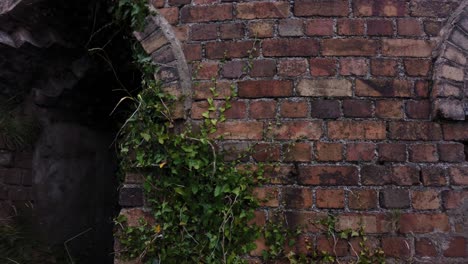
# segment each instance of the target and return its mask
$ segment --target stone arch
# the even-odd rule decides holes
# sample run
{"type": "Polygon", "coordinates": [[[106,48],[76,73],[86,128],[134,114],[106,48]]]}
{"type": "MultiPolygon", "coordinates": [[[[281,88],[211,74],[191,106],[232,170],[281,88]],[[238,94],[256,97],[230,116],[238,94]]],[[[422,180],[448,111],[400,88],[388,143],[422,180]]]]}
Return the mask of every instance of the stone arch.
{"type": "Polygon", "coordinates": [[[452,120],[466,120],[468,113],[468,18],[468,1],[465,0],[454,13],[440,33],[441,38],[437,48],[434,54],[436,58],[433,75],[434,85],[432,90],[431,97],[433,104],[433,117],[452,120]]]}

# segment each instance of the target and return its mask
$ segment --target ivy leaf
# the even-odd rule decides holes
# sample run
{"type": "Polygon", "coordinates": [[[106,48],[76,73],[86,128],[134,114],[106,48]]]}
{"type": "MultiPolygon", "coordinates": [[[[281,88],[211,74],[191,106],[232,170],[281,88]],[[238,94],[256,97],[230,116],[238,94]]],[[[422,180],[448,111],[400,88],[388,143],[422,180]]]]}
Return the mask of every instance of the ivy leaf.
{"type": "Polygon", "coordinates": [[[140,134],[142,138],[143,136],[143,138],[147,143],[151,138],[151,137],[148,133],[142,132],[140,134]]]}

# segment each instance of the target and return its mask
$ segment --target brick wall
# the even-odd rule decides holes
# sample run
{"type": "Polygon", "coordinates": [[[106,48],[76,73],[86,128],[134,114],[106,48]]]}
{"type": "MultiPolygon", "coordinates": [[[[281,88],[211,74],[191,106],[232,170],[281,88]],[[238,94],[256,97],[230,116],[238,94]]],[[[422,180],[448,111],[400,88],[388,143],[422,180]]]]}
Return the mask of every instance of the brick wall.
{"type": "MultiPolygon", "coordinates": [[[[163,68],[162,77],[166,85],[181,93],[189,94],[190,101],[184,116],[197,123],[208,106],[204,100],[211,96],[208,89],[215,79],[220,93],[217,103],[222,105],[222,97],[229,93],[229,84],[234,83],[239,95],[226,115],[228,120],[220,126],[218,132],[226,135],[220,145],[227,150],[242,150],[255,145],[256,152],[248,162],[279,161],[280,166],[267,172],[272,182],[256,190],[258,196],[272,198],[258,210],[258,222],[267,219],[275,209],[283,211],[292,226],[304,224],[328,212],[337,213],[339,228],[355,227],[359,221],[364,221],[366,230],[376,244],[382,246],[388,257],[402,262],[461,263],[467,260],[468,167],[465,144],[468,140],[468,123],[464,122],[465,114],[447,100],[465,102],[465,67],[468,54],[465,1],[419,0],[326,0],[266,1],[200,0],[153,0],[153,4],[166,24],[151,23],[145,32],[137,34],[144,47],[163,68]],[[191,81],[184,75],[181,63],[187,65],[198,84],[192,83],[188,90],[180,88],[191,81]],[[167,65],[177,65],[171,74],[164,74],[167,65]],[[183,50],[184,58],[173,56],[183,50]],[[171,41],[168,31],[176,37],[171,41]]],[[[121,194],[121,204],[127,207],[144,205],[136,176],[130,174],[121,194]]],[[[309,226],[306,235],[318,249],[322,248],[324,239],[309,226]]],[[[340,253],[343,257],[353,254],[346,244],[340,253]]],[[[133,209],[123,208],[123,214],[140,215],[133,209]]]]}

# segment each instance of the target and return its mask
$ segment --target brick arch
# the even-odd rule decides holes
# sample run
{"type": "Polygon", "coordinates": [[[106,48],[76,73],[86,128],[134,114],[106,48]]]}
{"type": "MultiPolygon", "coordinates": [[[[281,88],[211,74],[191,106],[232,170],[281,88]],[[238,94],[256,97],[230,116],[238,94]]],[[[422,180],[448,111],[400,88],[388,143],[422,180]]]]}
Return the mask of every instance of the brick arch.
{"type": "Polygon", "coordinates": [[[433,117],[452,120],[466,120],[468,113],[468,18],[468,1],[465,0],[449,19],[446,25],[441,32],[441,39],[435,53],[436,59],[433,76],[434,84],[431,95],[433,103],[433,117]]]}
{"type": "Polygon", "coordinates": [[[174,106],[173,118],[178,119],[185,119],[191,106],[192,93],[191,86],[191,77],[189,68],[181,44],[168,20],[156,9],[150,5],[150,11],[155,14],[147,17],[146,26],[142,32],[135,32],[134,35],[140,43],[147,54],[151,56],[153,62],[159,67],[154,77],[161,80],[163,84],[163,89],[181,99],[180,103],[174,106]]]}

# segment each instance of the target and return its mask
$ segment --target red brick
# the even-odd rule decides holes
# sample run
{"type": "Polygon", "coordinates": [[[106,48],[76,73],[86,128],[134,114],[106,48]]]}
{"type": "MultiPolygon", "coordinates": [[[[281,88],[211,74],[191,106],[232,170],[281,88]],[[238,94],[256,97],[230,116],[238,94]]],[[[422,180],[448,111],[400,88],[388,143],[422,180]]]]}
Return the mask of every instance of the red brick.
{"type": "Polygon", "coordinates": [[[402,186],[419,185],[420,183],[420,170],[418,167],[410,165],[396,165],[392,167],[390,178],[391,183],[397,185],[402,186]]]}
{"type": "Polygon", "coordinates": [[[250,37],[261,38],[265,38],[272,37],[274,34],[274,22],[268,21],[256,21],[254,22],[250,22],[248,25],[249,35],[250,37]]]}
{"type": "Polygon", "coordinates": [[[303,20],[295,19],[287,19],[283,20],[280,20],[278,27],[278,34],[281,36],[288,37],[292,37],[303,36],[304,33],[303,28],[303,20]]]}
{"type": "Polygon", "coordinates": [[[246,102],[242,101],[232,101],[231,103],[231,107],[225,111],[225,117],[228,119],[242,119],[247,117],[247,107],[246,102]]]}
{"type": "Polygon", "coordinates": [[[289,16],[289,2],[284,2],[278,1],[280,2],[258,2],[242,3],[238,3],[236,7],[237,18],[242,19],[246,19],[250,20],[254,19],[277,18],[285,18],[289,16]]]}
{"type": "Polygon", "coordinates": [[[160,8],[158,9],[158,13],[162,15],[169,23],[173,25],[178,23],[179,17],[179,9],[176,7],[169,7],[167,8],[160,8]]]}
{"type": "Polygon", "coordinates": [[[409,193],[409,191],[405,189],[395,189],[391,188],[393,189],[385,189],[380,191],[380,197],[379,195],[380,205],[381,207],[389,209],[400,209],[409,208],[410,204],[409,193]]]}
{"type": "Polygon", "coordinates": [[[358,79],[356,82],[356,96],[383,97],[411,97],[413,87],[411,82],[406,80],[392,79],[394,80],[387,80],[377,79],[367,80],[358,79]]]}
{"type": "MultiPolygon", "coordinates": [[[[207,101],[197,101],[192,103],[191,112],[191,118],[194,119],[203,119],[203,113],[207,112],[209,107],[209,105],[207,101]]],[[[212,112],[211,114],[210,112],[210,117],[213,118],[216,116],[216,113],[212,112]]],[[[219,106],[221,102],[217,101],[214,105],[219,106]]]]}
{"type": "Polygon", "coordinates": [[[368,72],[368,64],[366,59],[352,58],[343,58],[345,59],[340,59],[340,75],[353,75],[362,76],[367,74],[368,72]]]}
{"type": "Polygon", "coordinates": [[[345,186],[358,185],[359,179],[359,174],[357,168],[352,166],[303,166],[299,168],[299,183],[309,185],[324,185],[328,186],[345,185],[345,186]]]}
{"type": "Polygon", "coordinates": [[[429,166],[427,167],[423,167],[421,173],[423,184],[426,186],[441,186],[446,185],[446,181],[445,177],[446,175],[446,171],[443,167],[429,166]]]}
{"type": "Polygon", "coordinates": [[[398,65],[396,60],[384,59],[374,59],[372,60],[371,61],[371,71],[372,75],[379,76],[396,76],[397,74],[397,69],[398,65]]]}
{"type": "Polygon", "coordinates": [[[311,116],[317,118],[337,118],[341,116],[341,113],[339,101],[335,100],[322,100],[321,99],[317,100],[311,101],[311,116]]]}
{"type": "Polygon", "coordinates": [[[364,35],[364,20],[360,19],[341,19],[337,21],[338,34],[343,35],[364,35]]]}
{"type": "Polygon", "coordinates": [[[302,142],[298,142],[289,144],[283,146],[284,159],[287,163],[292,161],[297,162],[307,162],[312,160],[312,147],[310,143],[302,142]]]}
{"type": "Polygon", "coordinates": [[[343,100],[343,112],[345,117],[362,117],[360,118],[368,117],[372,117],[373,113],[373,105],[372,101],[368,100],[348,99],[347,100],[343,100]]]}
{"type": "Polygon", "coordinates": [[[320,76],[332,76],[336,74],[336,60],[332,59],[320,58],[313,58],[315,59],[310,59],[310,69],[311,75],[315,77],[320,76]]]}
{"type": "Polygon", "coordinates": [[[255,81],[242,81],[238,83],[239,97],[252,98],[275,97],[284,97],[291,96],[293,91],[293,85],[291,81],[285,80],[261,80],[255,81]]]}
{"type": "Polygon", "coordinates": [[[316,222],[326,218],[327,214],[323,212],[317,213],[319,212],[301,211],[286,211],[285,214],[288,225],[292,228],[299,228],[305,231],[313,232],[317,232],[319,231],[319,227],[317,227],[316,222]]]}
{"type": "Polygon", "coordinates": [[[459,2],[455,1],[449,1],[427,0],[416,0],[411,2],[411,16],[432,17],[439,17],[443,18],[447,17],[459,6],[459,2]]]}
{"type": "Polygon", "coordinates": [[[367,34],[370,36],[392,36],[393,34],[393,25],[391,20],[368,20],[367,23],[367,34]]]}
{"type": "Polygon", "coordinates": [[[357,38],[353,39],[326,39],[322,40],[322,54],[326,56],[372,56],[377,54],[378,43],[374,40],[362,39],[357,38]]]}
{"type": "Polygon", "coordinates": [[[250,76],[255,77],[271,77],[275,75],[276,73],[276,61],[272,59],[264,59],[260,60],[254,60],[252,64],[252,68],[250,72],[250,76]]]}
{"type": "Polygon", "coordinates": [[[255,101],[251,102],[250,107],[250,117],[255,119],[268,118],[274,118],[276,115],[276,101],[272,100],[263,100],[261,101],[255,101]]]}
{"type": "Polygon", "coordinates": [[[278,188],[274,187],[258,187],[254,188],[253,193],[256,198],[260,203],[260,206],[273,207],[278,207],[279,205],[279,193],[278,188]]]}
{"type": "Polygon", "coordinates": [[[193,99],[198,100],[210,98],[219,99],[223,99],[232,94],[231,89],[230,85],[232,85],[228,82],[224,82],[220,81],[215,83],[210,81],[202,81],[197,83],[198,84],[193,86],[194,92],[194,94],[193,99]],[[215,97],[210,89],[215,88],[216,95],[215,97]]]}
{"type": "Polygon", "coordinates": [[[255,225],[261,227],[265,226],[266,222],[266,213],[262,210],[258,210],[254,212],[254,218],[247,224],[251,225],[255,225]]]}
{"type": "Polygon", "coordinates": [[[403,36],[419,36],[423,35],[423,32],[422,27],[420,23],[417,19],[398,19],[397,21],[398,35],[403,36]]]}
{"type": "Polygon", "coordinates": [[[219,123],[217,130],[211,137],[216,137],[221,136],[225,139],[248,139],[257,140],[262,139],[263,133],[263,123],[254,121],[245,122],[241,122],[227,121],[228,122],[219,123]]]}
{"type": "Polygon", "coordinates": [[[351,161],[372,161],[375,157],[376,156],[375,151],[376,147],[375,144],[371,143],[348,143],[347,146],[346,156],[346,160],[351,161]]]}
{"type": "Polygon", "coordinates": [[[428,257],[433,257],[437,256],[437,252],[435,243],[429,239],[427,238],[422,238],[415,241],[415,252],[417,256],[428,257]]]}
{"type": "Polygon", "coordinates": [[[337,209],[344,208],[344,190],[338,189],[331,190],[329,189],[320,189],[316,191],[316,204],[318,208],[332,208],[337,209]]]}
{"type": "Polygon", "coordinates": [[[384,122],[372,121],[363,121],[359,122],[349,121],[329,121],[328,124],[328,134],[329,138],[334,139],[386,139],[386,128],[384,122]]]}
{"type": "Polygon", "coordinates": [[[304,74],[307,70],[307,60],[305,59],[288,59],[286,60],[280,60],[278,64],[278,73],[280,76],[291,77],[296,77],[304,74]]]}
{"type": "Polygon", "coordinates": [[[294,14],[297,16],[347,16],[348,14],[348,1],[344,0],[317,0],[313,1],[305,0],[296,0],[294,7],[294,14]]]}
{"type": "Polygon", "coordinates": [[[468,256],[466,248],[467,244],[466,238],[462,237],[452,237],[448,242],[448,246],[444,250],[443,255],[447,257],[466,257],[468,256]]]}
{"type": "Polygon", "coordinates": [[[444,124],[442,125],[444,137],[445,140],[458,140],[456,141],[468,140],[468,122],[465,122],[461,123],[450,123],[444,124]]]}
{"type": "Polygon", "coordinates": [[[419,101],[408,101],[406,104],[406,114],[408,118],[417,119],[428,119],[430,116],[430,108],[431,108],[429,100],[421,100],[419,101]]]}
{"type": "Polygon", "coordinates": [[[415,80],[415,95],[419,97],[426,98],[430,97],[429,96],[429,85],[428,81],[421,80],[417,80],[416,82],[415,80]]]}
{"type": "Polygon", "coordinates": [[[411,242],[409,239],[402,237],[386,237],[382,238],[382,248],[385,253],[386,256],[391,257],[395,257],[401,259],[405,259],[409,257],[410,257],[412,249],[411,248],[411,242]]]}
{"type": "Polygon", "coordinates": [[[308,20],[306,21],[305,30],[305,34],[309,36],[332,36],[334,31],[333,28],[334,23],[332,19],[314,19],[312,20],[308,20]]]}
{"type": "Polygon", "coordinates": [[[293,101],[289,100],[288,101],[284,101],[281,103],[281,107],[280,114],[282,117],[297,118],[303,117],[307,117],[309,112],[308,107],[307,101],[301,100],[297,101],[293,101]]]}
{"type": "Polygon", "coordinates": [[[173,26],[174,33],[176,37],[179,41],[183,42],[187,40],[188,40],[188,35],[189,29],[188,25],[181,25],[179,26],[173,26]]]}
{"type": "Polygon", "coordinates": [[[405,70],[408,76],[421,76],[423,77],[428,75],[432,64],[433,63],[429,60],[424,60],[406,59],[408,60],[404,60],[404,64],[405,70]]]}
{"type": "Polygon", "coordinates": [[[328,238],[325,236],[319,236],[317,239],[317,250],[319,255],[324,253],[321,252],[335,252],[332,254],[336,254],[336,256],[344,256],[348,255],[349,250],[348,249],[348,245],[346,241],[344,240],[338,240],[336,244],[336,246],[332,237],[328,238]]]}
{"type": "Polygon", "coordinates": [[[197,60],[201,60],[202,52],[202,46],[198,44],[184,44],[183,47],[184,54],[187,61],[189,62],[197,60]]]}
{"type": "Polygon", "coordinates": [[[220,35],[221,39],[236,39],[243,38],[244,36],[244,25],[241,23],[231,23],[229,24],[221,24],[219,29],[220,31],[220,35]]]}
{"type": "Polygon", "coordinates": [[[444,208],[447,209],[455,209],[460,208],[467,200],[468,202],[468,190],[447,190],[442,192],[442,196],[444,203],[444,208]]]}
{"type": "Polygon", "coordinates": [[[319,47],[318,41],[311,39],[268,39],[263,41],[262,45],[263,51],[263,55],[267,57],[279,57],[310,56],[314,56],[318,55],[319,47]]]}
{"type": "Polygon", "coordinates": [[[190,23],[216,21],[229,20],[233,18],[233,11],[232,4],[219,4],[221,5],[209,6],[185,6],[180,10],[181,14],[181,19],[182,23],[190,23]]]}
{"type": "Polygon", "coordinates": [[[247,64],[243,61],[228,61],[222,65],[223,69],[222,67],[221,75],[226,78],[238,78],[245,74],[247,64]]]}
{"type": "Polygon", "coordinates": [[[386,56],[409,57],[430,57],[432,52],[432,42],[425,40],[403,39],[384,39],[382,42],[382,55],[386,56]]]}
{"type": "Polygon", "coordinates": [[[350,209],[359,210],[366,210],[373,209],[377,208],[377,192],[374,190],[362,190],[356,189],[348,192],[348,197],[349,207],[350,209]]]}
{"type": "Polygon", "coordinates": [[[426,20],[424,22],[423,28],[424,26],[424,32],[428,35],[432,37],[438,36],[439,33],[443,26],[443,22],[442,21],[438,21],[426,20]]]}
{"type": "Polygon", "coordinates": [[[364,165],[361,169],[361,175],[362,183],[365,185],[383,185],[391,183],[391,179],[390,181],[391,175],[389,169],[387,166],[375,165],[364,165]]]}
{"type": "Polygon", "coordinates": [[[409,148],[410,157],[410,161],[415,162],[437,162],[438,160],[437,149],[435,144],[419,144],[415,145],[411,145],[409,148]]]}
{"type": "Polygon", "coordinates": [[[439,155],[439,157],[441,161],[450,162],[461,162],[465,161],[466,157],[464,151],[464,145],[460,143],[443,143],[438,145],[439,155]]]}
{"type": "Polygon", "coordinates": [[[400,218],[400,232],[405,233],[419,233],[442,232],[446,232],[450,230],[448,215],[440,213],[430,214],[408,213],[404,213],[400,218]]]}
{"type": "Polygon", "coordinates": [[[318,121],[286,121],[279,125],[274,125],[268,132],[268,136],[274,139],[281,140],[302,139],[302,138],[318,140],[322,135],[322,122],[318,121]]]}
{"type": "Polygon", "coordinates": [[[191,0],[170,0],[168,1],[169,5],[174,6],[181,5],[190,4],[191,0]]]}
{"type": "Polygon", "coordinates": [[[248,41],[234,42],[211,42],[206,44],[206,57],[210,59],[222,59],[226,57],[233,58],[249,57],[249,55],[257,56],[255,55],[258,54],[258,44],[253,41],[248,41]]]}
{"type": "Polygon", "coordinates": [[[159,8],[164,7],[164,2],[166,1],[162,0],[151,0],[151,5],[155,7],[155,8],[159,8]]]}
{"type": "Polygon", "coordinates": [[[193,4],[196,5],[202,5],[213,4],[219,1],[215,0],[193,0],[193,4]]]}
{"type": "Polygon", "coordinates": [[[375,108],[376,116],[380,118],[399,119],[403,119],[404,115],[403,108],[403,102],[398,100],[380,100],[376,101],[376,106],[375,108]]]}
{"type": "Polygon", "coordinates": [[[285,203],[286,208],[300,209],[304,209],[312,207],[313,203],[312,196],[312,190],[303,188],[293,188],[289,187],[283,189],[283,200],[285,203]]]}
{"type": "Polygon", "coordinates": [[[316,157],[318,161],[338,161],[342,160],[343,156],[343,145],[340,143],[334,143],[318,142],[316,145],[316,157]]]}
{"type": "Polygon", "coordinates": [[[449,168],[449,174],[451,181],[452,184],[455,185],[468,185],[468,167],[453,167],[449,168]]]}
{"type": "Polygon", "coordinates": [[[389,126],[390,134],[390,139],[409,140],[440,140],[442,137],[441,129],[439,124],[430,122],[390,122],[389,126]]]}
{"type": "Polygon", "coordinates": [[[218,76],[219,64],[218,62],[214,61],[205,61],[203,62],[197,63],[193,65],[192,73],[195,79],[202,80],[212,80],[210,79],[215,78],[218,76]]]}
{"type": "Polygon", "coordinates": [[[413,208],[417,210],[432,210],[439,209],[440,205],[440,203],[439,192],[435,190],[426,190],[420,191],[416,190],[412,192],[412,200],[413,208]]]}
{"type": "Polygon", "coordinates": [[[386,16],[390,17],[399,16],[406,16],[408,13],[408,9],[406,5],[406,1],[402,0],[381,0],[377,1],[373,0],[355,0],[353,2],[354,6],[353,10],[357,16],[386,16]]]}
{"type": "Polygon", "coordinates": [[[280,145],[276,144],[266,143],[257,143],[253,148],[253,152],[252,156],[255,160],[259,162],[272,161],[279,161],[280,157],[280,145]]]}

